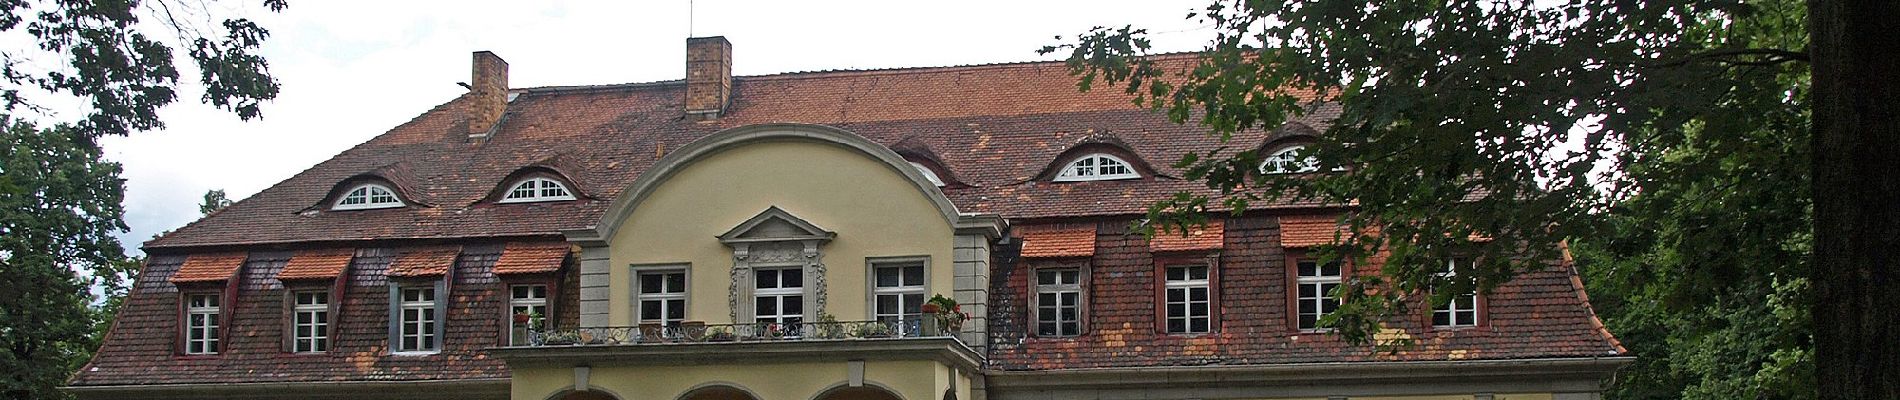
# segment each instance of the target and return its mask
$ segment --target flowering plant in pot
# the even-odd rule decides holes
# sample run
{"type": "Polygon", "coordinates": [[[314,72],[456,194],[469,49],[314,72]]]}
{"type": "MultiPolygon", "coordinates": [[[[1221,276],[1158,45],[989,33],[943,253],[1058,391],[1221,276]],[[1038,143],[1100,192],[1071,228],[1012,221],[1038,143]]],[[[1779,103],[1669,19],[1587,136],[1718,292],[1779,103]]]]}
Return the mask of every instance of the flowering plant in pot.
{"type": "Polygon", "coordinates": [[[926,318],[934,318],[940,328],[945,332],[959,332],[963,323],[970,315],[961,311],[960,307],[956,301],[938,294],[929,299],[920,309],[926,318]]]}

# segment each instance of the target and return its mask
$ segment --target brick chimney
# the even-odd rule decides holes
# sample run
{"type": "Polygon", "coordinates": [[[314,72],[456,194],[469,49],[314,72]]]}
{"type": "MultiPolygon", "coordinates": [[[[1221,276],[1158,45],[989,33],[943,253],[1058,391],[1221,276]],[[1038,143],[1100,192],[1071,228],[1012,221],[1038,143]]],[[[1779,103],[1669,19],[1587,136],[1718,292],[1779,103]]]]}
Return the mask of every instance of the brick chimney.
{"type": "Polygon", "coordinates": [[[468,92],[469,102],[466,119],[469,138],[474,139],[486,138],[501,120],[508,102],[508,63],[490,51],[478,51],[473,53],[472,74],[468,92]]]}
{"type": "Polygon", "coordinates": [[[685,111],[688,117],[701,121],[717,119],[722,115],[729,103],[732,83],[731,63],[732,49],[731,44],[723,36],[690,38],[687,41],[687,72],[686,76],[685,111]]]}

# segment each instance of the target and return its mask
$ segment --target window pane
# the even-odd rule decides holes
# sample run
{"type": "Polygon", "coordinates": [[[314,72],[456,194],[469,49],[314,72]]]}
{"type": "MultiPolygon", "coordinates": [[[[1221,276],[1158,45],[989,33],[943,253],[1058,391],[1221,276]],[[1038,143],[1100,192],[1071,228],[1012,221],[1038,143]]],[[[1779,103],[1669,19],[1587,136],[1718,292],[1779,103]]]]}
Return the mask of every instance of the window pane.
{"type": "Polygon", "coordinates": [[[875,313],[881,315],[893,315],[901,313],[899,305],[899,296],[891,295],[880,295],[876,297],[876,309],[875,313]]]}
{"type": "Polygon", "coordinates": [[[681,300],[666,301],[668,312],[665,319],[672,320],[678,320],[683,319],[684,311],[685,301],[681,300]]]}
{"type": "Polygon", "coordinates": [[[909,286],[915,286],[922,285],[924,281],[924,272],[925,268],[922,266],[911,266],[903,268],[904,285],[909,286]]]}
{"type": "Polygon", "coordinates": [[[778,313],[777,297],[758,297],[755,302],[755,315],[777,315],[778,313]]]}
{"type": "Polygon", "coordinates": [[[1060,292],[1061,303],[1059,304],[1066,306],[1075,306],[1079,304],[1078,297],[1080,293],[1074,292],[1060,292]]]}
{"type": "Polygon", "coordinates": [[[755,288],[764,289],[778,287],[778,270],[754,270],[755,282],[755,288]]]}
{"type": "Polygon", "coordinates": [[[1451,325],[1450,317],[1452,313],[1443,311],[1436,311],[1433,316],[1433,324],[1435,325],[1444,326],[1451,325]]]}
{"type": "Polygon", "coordinates": [[[1186,326],[1185,320],[1179,319],[1170,319],[1167,323],[1167,330],[1170,332],[1185,332],[1186,326]]]}
{"type": "Polygon", "coordinates": [[[1057,281],[1057,271],[1038,271],[1038,285],[1054,285],[1057,281]]]}
{"type": "Polygon", "coordinates": [[[1046,306],[1044,307],[1038,307],[1037,321],[1050,322],[1056,321],[1058,315],[1057,308],[1052,306],[1046,306]]]}
{"type": "Polygon", "coordinates": [[[1172,303],[1176,303],[1180,302],[1185,301],[1184,291],[1176,289],[1166,290],[1166,297],[1168,302],[1172,303]]]}
{"type": "Polygon", "coordinates": [[[1058,335],[1056,329],[1057,323],[1049,322],[1038,323],[1038,329],[1037,334],[1040,336],[1053,336],[1058,335]]]}
{"type": "Polygon", "coordinates": [[[1313,261],[1303,260],[1298,262],[1299,276],[1317,276],[1318,270],[1317,263],[1313,261]]]}
{"type": "Polygon", "coordinates": [[[1208,300],[1208,291],[1204,288],[1195,287],[1197,288],[1190,288],[1188,291],[1191,301],[1204,302],[1208,300]]]}
{"type": "Polygon", "coordinates": [[[645,322],[659,321],[663,318],[662,311],[663,305],[661,301],[655,300],[647,300],[641,302],[641,319],[645,322]]]}
{"type": "Polygon", "coordinates": [[[782,288],[796,288],[803,287],[802,282],[802,271],[797,269],[788,269],[784,270],[780,270],[781,280],[783,283],[782,288]]]}
{"type": "Polygon", "coordinates": [[[784,296],[784,302],[781,307],[784,311],[784,315],[795,315],[802,314],[802,296],[784,296]]]}
{"type": "Polygon", "coordinates": [[[682,272],[665,274],[667,283],[665,290],[669,293],[685,293],[686,289],[686,274],[682,272]]]}
{"type": "Polygon", "coordinates": [[[1204,303],[1190,303],[1189,306],[1190,316],[1208,316],[1208,304],[1204,303]]]}
{"type": "Polygon", "coordinates": [[[664,276],[660,274],[641,274],[641,293],[662,293],[663,287],[664,276]]]}
{"type": "Polygon", "coordinates": [[[1190,320],[1190,332],[1210,332],[1208,319],[1202,318],[1198,318],[1190,320]]]}
{"type": "Polygon", "coordinates": [[[919,293],[920,294],[907,294],[902,296],[903,301],[901,309],[904,314],[918,314],[922,312],[920,308],[924,301],[924,295],[919,293]]]}
{"type": "Polygon", "coordinates": [[[899,268],[877,268],[875,271],[875,285],[878,287],[895,287],[899,286],[900,273],[899,268]]]}
{"type": "Polygon", "coordinates": [[[1330,262],[1325,264],[1322,268],[1322,272],[1324,276],[1339,276],[1341,271],[1340,270],[1340,264],[1337,262],[1330,262]]]}

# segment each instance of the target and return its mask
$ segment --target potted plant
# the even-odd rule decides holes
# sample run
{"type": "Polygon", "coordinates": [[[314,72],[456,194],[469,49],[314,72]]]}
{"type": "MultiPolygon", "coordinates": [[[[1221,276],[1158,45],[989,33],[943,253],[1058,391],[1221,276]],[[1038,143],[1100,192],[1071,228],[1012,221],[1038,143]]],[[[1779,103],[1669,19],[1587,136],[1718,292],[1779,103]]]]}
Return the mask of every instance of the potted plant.
{"type": "Polygon", "coordinates": [[[715,327],[706,329],[706,334],[708,341],[717,342],[727,342],[735,340],[736,336],[726,327],[715,327]]]}
{"type": "Polygon", "coordinates": [[[876,321],[860,323],[854,331],[854,336],[861,338],[880,338],[889,337],[892,332],[891,328],[887,325],[881,322],[876,321]]]}
{"type": "Polygon", "coordinates": [[[923,308],[925,325],[925,335],[938,335],[960,331],[964,321],[970,318],[969,314],[963,313],[956,301],[938,294],[934,296],[926,302],[923,308]]]}
{"type": "Polygon", "coordinates": [[[833,315],[826,313],[819,313],[817,322],[813,324],[809,337],[816,339],[832,339],[844,337],[843,328],[837,319],[833,315]]]}

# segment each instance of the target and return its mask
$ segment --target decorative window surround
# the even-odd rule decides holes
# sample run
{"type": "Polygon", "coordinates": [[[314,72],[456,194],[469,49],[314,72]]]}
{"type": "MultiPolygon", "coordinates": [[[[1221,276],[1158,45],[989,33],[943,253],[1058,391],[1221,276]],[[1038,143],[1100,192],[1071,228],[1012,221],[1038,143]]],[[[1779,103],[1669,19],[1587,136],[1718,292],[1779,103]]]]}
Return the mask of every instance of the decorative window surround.
{"type": "Polygon", "coordinates": [[[1087,273],[1083,262],[1035,268],[1032,288],[1034,292],[1032,296],[1035,300],[1034,314],[1032,318],[1035,323],[1035,335],[1041,337],[1064,337],[1081,335],[1083,326],[1083,315],[1087,309],[1086,289],[1084,290],[1087,273]]]}
{"type": "MultiPolygon", "coordinates": [[[[1432,326],[1440,328],[1452,328],[1473,327],[1478,325],[1480,312],[1477,305],[1478,301],[1476,293],[1465,293],[1453,296],[1446,304],[1434,307],[1432,314],[1432,326]]],[[[1456,270],[1461,267],[1470,268],[1471,259],[1466,258],[1453,258],[1448,260],[1445,270],[1439,275],[1448,278],[1456,276],[1456,270]]]]}
{"type": "Polygon", "coordinates": [[[330,347],[329,329],[331,325],[330,294],[327,290],[292,291],[291,351],[297,353],[320,353],[328,351],[330,347]]]}
{"type": "Polygon", "coordinates": [[[928,256],[910,256],[906,257],[881,257],[867,258],[868,308],[870,320],[883,321],[913,321],[920,318],[922,305],[929,296],[929,285],[930,265],[928,256]]]}
{"type": "Polygon", "coordinates": [[[1060,172],[1053,180],[1057,182],[1066,182],[1135,179],[1142,178],[1130,163],[1118,157],[1102,153],[1093,153],[1081,157],[1063,167],[1060,172]]]}
{"type": "Polygon", "coordinates": [[[533,177],[518,181],[509,191],[505,193],[499,203],[519,203],[576,200],[571,191],[562,183],[553,179],[542,177],[533,177]]]}
{"type": "Polygon", "coordinates": [[[221,298],[219,294],[203,293],[205,294],[186,294],[185,315],[186,315],[184,353],[188,355],[211,355],[218,354],[220,350],[222,321],[221,298]]]}
{"type": "Polygon", "coordinates": [[[762,269],[794,269],[803,273],[800,285],[801,315],[819,315],[825,312],[826,300],[826,270],[819,247],[835,238],[835,233],[821,228],[773,206],[719,236],[719,240],[733,249],[734,265],[730,272],[729,303],[732,322],[750,322],[757,319],[754,271],[762,269]]]}
{"type": "Polygon", "coordinates": [[[689,299],[690,277],[688,266],[676,265],[653,267],[635,267],[635,316],[637,324],[660,323],[666,326],[676,326],[684,321],[689,299]]]}
{"type": "Polygon", "coordinates": [[[340,197],[332,208],[334,210],[360,210],[402,207],[406,204],[395,195],[395,191],[386,186],[379,184],[370,183],[358,185],[345,192],[346,194],[340,197]]]}

